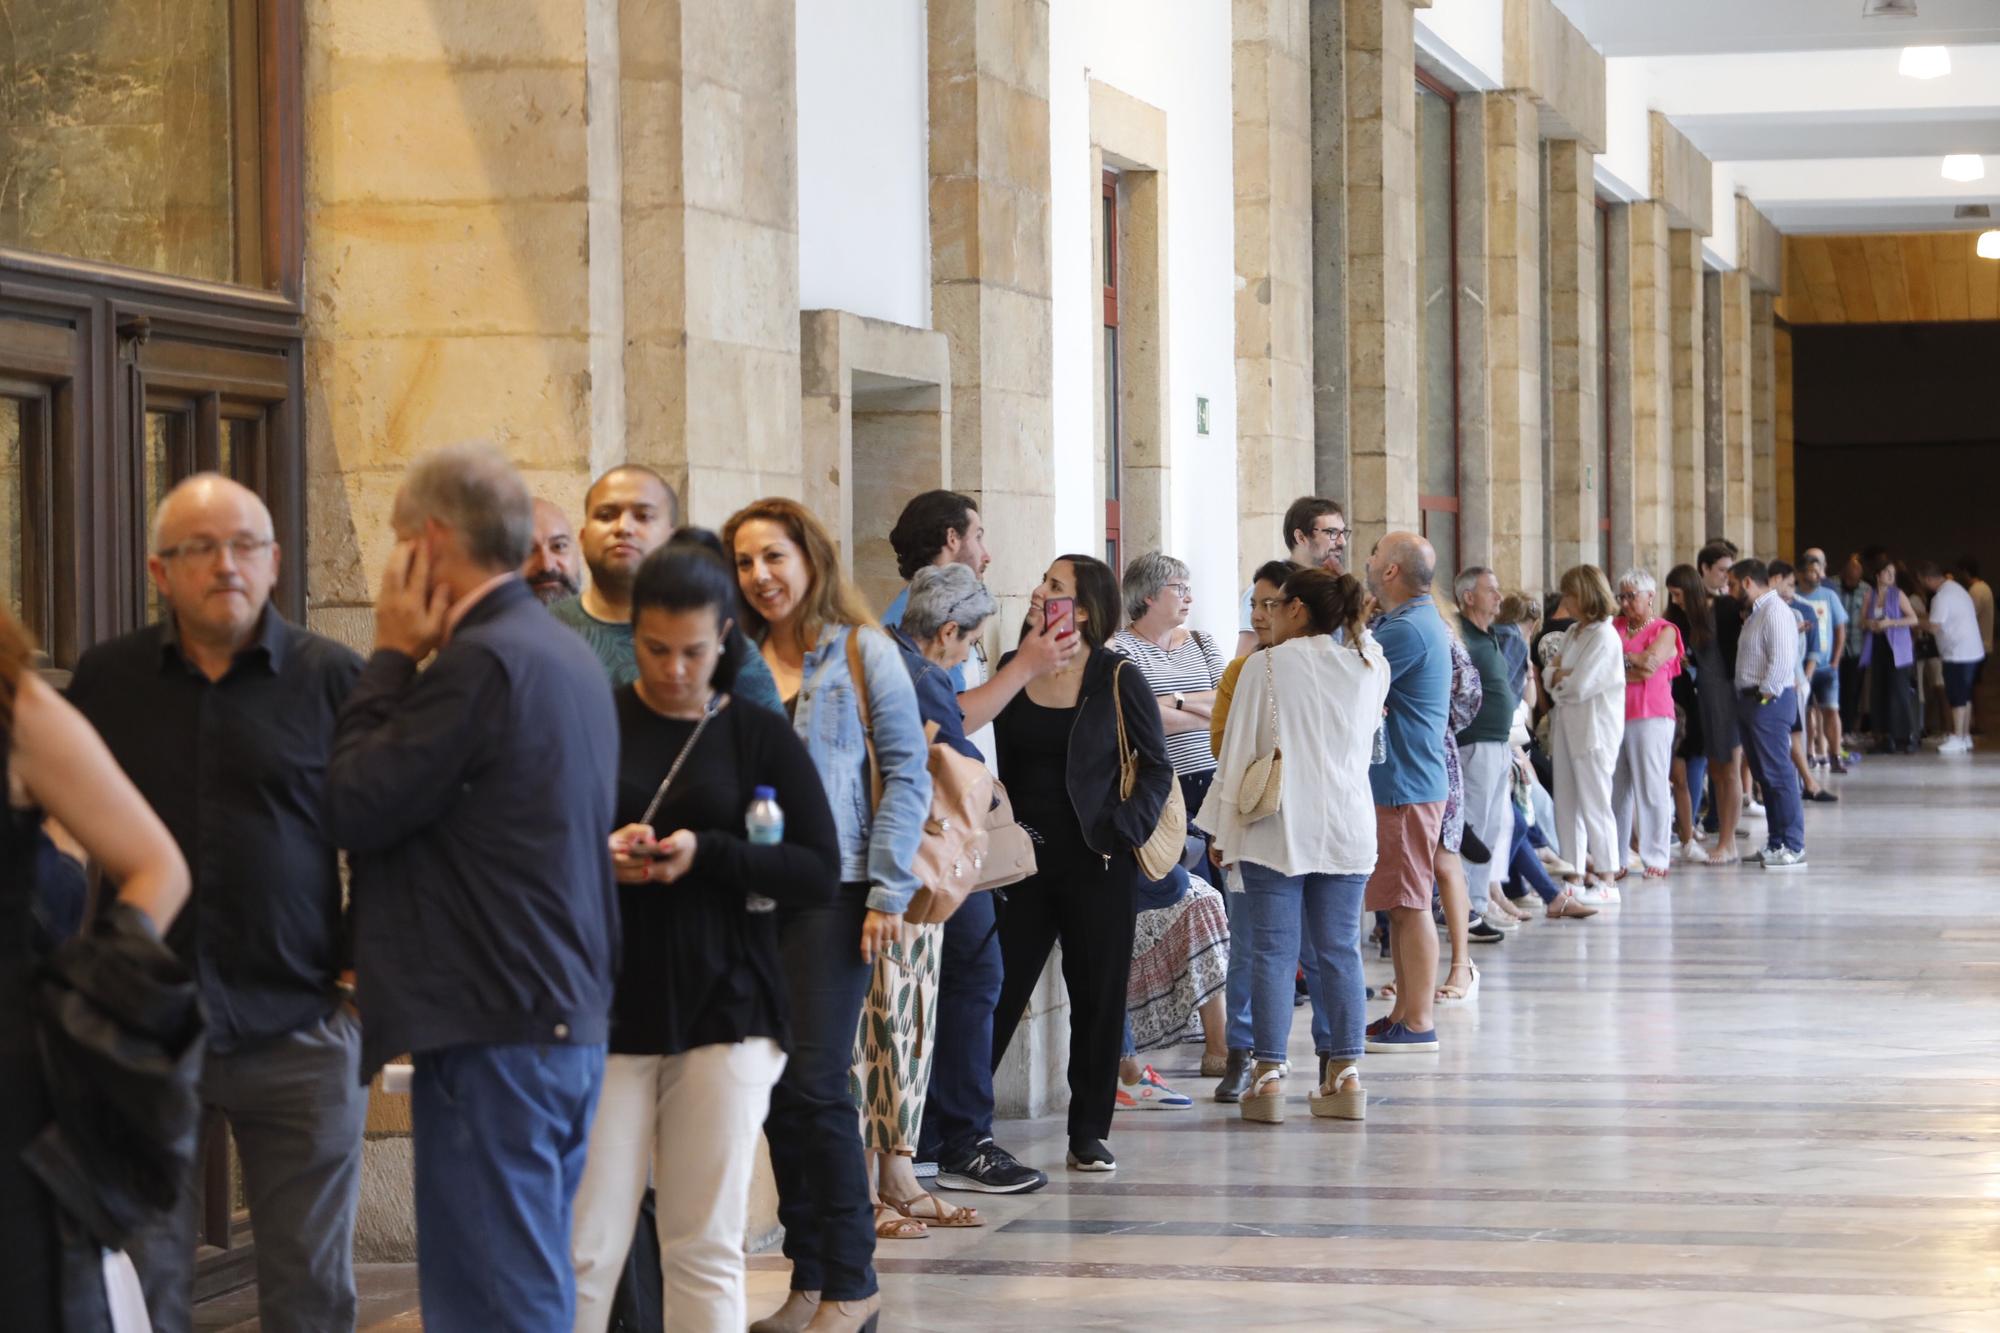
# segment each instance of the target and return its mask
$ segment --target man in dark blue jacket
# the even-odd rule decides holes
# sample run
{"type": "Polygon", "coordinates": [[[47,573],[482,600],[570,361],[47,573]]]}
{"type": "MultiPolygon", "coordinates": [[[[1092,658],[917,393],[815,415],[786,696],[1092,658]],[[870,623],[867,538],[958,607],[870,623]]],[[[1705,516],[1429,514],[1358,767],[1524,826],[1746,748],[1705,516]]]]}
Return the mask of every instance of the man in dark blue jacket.
{"type": "Polygon", "coordinates": [[[376,647],[341,711],[325,795],[331,835],[368,871],[352,904],[365,1077],[398,1052],[414,1053],[413,1115],[420,1292],[427,1329],[566,1329],[573,1319],[570,1218],[603,1067],[619,926],[608,849],[619,738],[604,670],[578,637],[550,632],[547,614],[517,573],[532,538],[532,502],[518,474],[491,448],[461,444],[434,451],[412,465],[393,507],[396,544],[376,604],[376,647]]]}

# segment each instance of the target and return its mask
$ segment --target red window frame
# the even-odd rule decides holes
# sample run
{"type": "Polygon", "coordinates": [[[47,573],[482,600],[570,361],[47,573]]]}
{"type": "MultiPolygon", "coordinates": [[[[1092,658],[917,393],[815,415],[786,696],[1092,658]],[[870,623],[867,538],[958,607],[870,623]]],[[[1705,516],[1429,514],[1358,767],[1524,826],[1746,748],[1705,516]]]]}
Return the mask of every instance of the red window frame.
{"type": "Polygon", "coordinates": [[[1104,408],[1106,425],[1105,444],[1107,453],[1105,477],[1105,547],[1107,562],[1114,572],[1122,570],[1122,464],[1120,406],[1121,353],[1118,308],[1118,173],[1109,169],[1102,171],[1101,188],[1104,241],[1103,323],[1105,334],[1104,408]]]}

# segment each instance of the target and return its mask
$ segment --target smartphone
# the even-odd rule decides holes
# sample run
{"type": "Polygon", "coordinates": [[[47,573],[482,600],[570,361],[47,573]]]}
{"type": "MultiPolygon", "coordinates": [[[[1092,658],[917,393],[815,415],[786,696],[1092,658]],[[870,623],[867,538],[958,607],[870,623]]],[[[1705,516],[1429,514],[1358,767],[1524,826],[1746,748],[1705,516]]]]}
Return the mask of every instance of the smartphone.
{"type": "Polygon", "coordinates": [[[1067,628],[1062,628],[1059,632],[1066,635],[1075,631],[1073,618],[1074,602],[1073,597],[1054,597],[1046,600],[1044,604],[1044,623],[1047,628],[1060,627],[1065,620],[1070,622],[1067,628]]]}

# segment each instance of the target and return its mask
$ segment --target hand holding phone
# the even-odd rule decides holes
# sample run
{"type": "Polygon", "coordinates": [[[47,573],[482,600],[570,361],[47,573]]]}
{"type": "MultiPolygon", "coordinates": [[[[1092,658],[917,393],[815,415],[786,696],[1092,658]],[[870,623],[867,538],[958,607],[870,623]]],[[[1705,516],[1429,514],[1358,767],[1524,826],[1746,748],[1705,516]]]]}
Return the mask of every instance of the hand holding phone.
{"type": "Polygon", "coordinates": [[[1043,620],[1044,626],[1065,636],[1075,633],[1074,616],[1074,598],[1065,596],[1048,598],[1045,602],[1043,609],[1043,620]],[[1066,629],[1063,622],[1068,622],[1066,629]]]}

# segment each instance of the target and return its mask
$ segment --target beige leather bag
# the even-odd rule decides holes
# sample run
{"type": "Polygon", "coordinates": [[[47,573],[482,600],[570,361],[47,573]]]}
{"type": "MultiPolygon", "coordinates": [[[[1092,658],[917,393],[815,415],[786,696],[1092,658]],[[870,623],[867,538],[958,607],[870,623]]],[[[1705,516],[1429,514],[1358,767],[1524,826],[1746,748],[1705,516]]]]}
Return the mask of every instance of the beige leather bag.
{"type": "Polygon", "coordinates": [[[1279,734],[1277,696],[1274,667],[1267,655],[1267,696],[1269,700],[1273,747],[1269,752],[1259,756],[1246,768],[1239,787],[1238,802],[1242,823],[1249,824],[1257,822],[1277,812],[1280,806],[1283,762],[1279,734]]]}
{"type": "MultiPolygon", "coordinates": [[[[1169,792],[1153,831],[1145,843],[1133,849],[1140,868],[1149,880],[1158,881],[1171,872],[1185,854],[1187,814],[1178,778],[1170,779],[1169,792]]],[[[1120,799],[1129,799],[1136,785],[1140,758],[1127,737],[1118,675],[1128,664],[1122,661],[1115,667],[1111,686],[1117,723],[1117,737],[1120,753],[1120,799]]]]}

